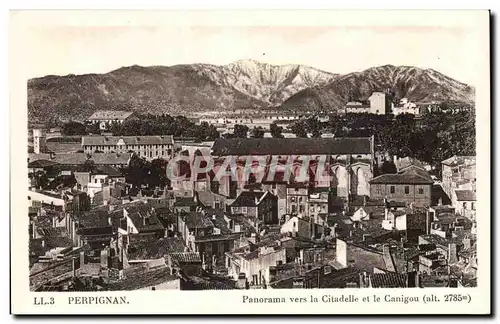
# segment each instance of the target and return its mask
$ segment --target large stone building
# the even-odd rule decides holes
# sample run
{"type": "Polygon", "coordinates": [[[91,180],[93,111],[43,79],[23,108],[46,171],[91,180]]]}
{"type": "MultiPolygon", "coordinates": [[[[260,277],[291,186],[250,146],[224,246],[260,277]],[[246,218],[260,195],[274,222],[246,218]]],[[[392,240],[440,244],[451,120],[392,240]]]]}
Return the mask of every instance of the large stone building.
{"type": "Polygon", "coordinates": [[[383,92],[373,92],[371,96],[368,98],[368,102],[352,101],[347,103],[345,107],[345,113],[366,113],[382,115],[389,113],[391,108],[388,96],[383,92]]]}
{"type": "Polygon", "coordinates": [[[87,117],[87,122],[94,124],[98,123],[101,130],[107,129],[111,124],[115,122],[122,123],[133,115],[133,112],[125,111],[95,111],[88,119],[87,117]]]}
{"type": "Polygon", "coordinates": [[[82,147],[85,153],[91,154],[96,152],[111,153],[120,153],[133,152],[140,156],[147,159],[164,158],[170,158],[173,152],[173,137],[169,135],[165,135],[163,136],[86,136],[82,137],[82,147]]]}
{"type": "Polygon", "coordinates": [[[395,174],[383,174],[370,180],[370,198],[375,199],[381,199],[386,198],[398,202],[402,202],[416,206],[425,207],[431,207],[431,197],[433,180],[431,178],[428,172],[416,166],[409,166],[399,173],[395,174]]]}
{"type": "Polygon", "coordinates": [[[224,163],[221,161],[234,159],[237,163],[237,179],[228,176],[219,180],[219,193],[232,192],[223,188],[234,186],[243,188],[250,181],[261,182],[264,178],[268,184],[276,180],[276,183],[306,183],[311,187],[330,187],[333,195],[348,198],[349,194],[354,195],[369,195],[370,191],[368,181],[372,178],[374,157],[374,140],[372,136],[363,138],[293,138],[289,139],[275,138],[252,139],[248,138],[226,139],[217,139],[212,148],[212,153],[217,163],[224,163]],[[245,172],[244,166],[249,163],[262,163],[263,160],[266,168],[257,175],[246,179],[240,175],[245,172]],[[305,160],[309,160],[308,166],[304,166],[305,160]],[[289,172],[290,177],[283,177],[289,172]]]}

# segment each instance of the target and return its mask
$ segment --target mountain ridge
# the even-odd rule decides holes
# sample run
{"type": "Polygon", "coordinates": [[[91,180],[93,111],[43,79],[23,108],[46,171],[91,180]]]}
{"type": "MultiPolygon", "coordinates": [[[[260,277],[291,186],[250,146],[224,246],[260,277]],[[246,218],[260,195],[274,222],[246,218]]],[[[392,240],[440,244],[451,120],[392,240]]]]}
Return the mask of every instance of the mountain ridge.
{"type": "Polygon", "coordinates": [[[93,73],[78,75],[71,74],[64,76],[49,75],[28,80],[28,111],[30,119],[39,120],[56,117],[63,119],[83,120],[96,110],[127,110],[154,113],[186,113],[205,111],[229,111],[237,109],[263,109],[280,107],[294,109],[325,109],[333,111],[340,109],[350,97],[358,97],[362,100],[370,92],[385,87],[392,89],[399,96],[407,97],[411,100],[432,99],[436,101],[451,100],[472,103],[474,88],[432,69],[423,69],[415,67],[386,65],[370,68],[362,71],[345,74],[337,74],[298,64],[275,65],[252,60],[240,60],[226,65],[218,65],[199,63],[168,66],[150,66],[146,67],[135,65],[119,68],[104,74],[93,73]]]}

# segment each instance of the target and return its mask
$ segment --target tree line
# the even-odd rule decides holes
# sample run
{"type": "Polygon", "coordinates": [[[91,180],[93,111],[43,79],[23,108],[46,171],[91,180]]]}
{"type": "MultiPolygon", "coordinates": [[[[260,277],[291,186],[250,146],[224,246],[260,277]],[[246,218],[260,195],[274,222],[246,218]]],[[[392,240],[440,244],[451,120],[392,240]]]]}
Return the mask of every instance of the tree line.
{"type": "MultiPolygon", "coordinates": [[[[377,150],[401,157],[414,157],[439,169],[441,161],[454,155],[475,155],[475,120],[474,111],[464,111],[437,111],[425,114],[418,118],[410,114],[404,114],[396,116],[390,115],[357,114],[331,115],[328,121],[322,122],[316,117],[299,120],[287,126],[287,131],[294,133],[298,137],[307,137],[309,133],[314,137],[321,137],[322,134],[331,133],[336,137],[355,137],[374,136],[377,150]]],[[[212,141],[221,136],[216,127],[205,122],[197,124],[183,116],[157,115],[143,115],[120,123],[116,122],[108,125],[108,130],[117,136],[164,135],[172,135],[176,137],[191,137],[201,141],[212,141]]],[[[62,130],[63,135],[82,135],[92,133],[100,133],[99,124],[87,124],[75,122],[70,122],[63,125],[62,130]]],[[[252,129],[245,125],[235,125],[234,133],[223,135],[227,138],[263,138],[266,131],[261,127],[256,127],[252,129]]],[[[276,124],[271,124],[269,132],[273,138],[282,138],[284,129],[276,124]]]]}
{"type": "Polygon", "coordinates": [[[375,140],[376,150],[401,157],[413,157],[429,164],[439,170],[443,160],[455,155],[475,155],[476,135],[474,111],[463,111],[445,112],[440,111],[426,114],[418,118],[411,114],[404,114],[395,116],[389,115],[357,114],[335,115],[330,117],[327,122],[321,122],[316,118],[312,117],[305,120],[300,120],[289,126],[289,130],[299,137],[307,137],[309,132],[314,137],[320,137],[325,133],[332,133],[336,137],[357,137],[374,136],[375,140]]]}
{"type": "MultiPolygon", "coordinates": [[[[106,131],[111,133],[116,136],[133,136],[156,135],[172,135],[175,137],[190,137],[202,141],[212,141],[221,136],[215,126],[207,124],[205,121],[200,124],[196,124],[184,116],[156,115],[147,114],[149,115],[140,115],[132,119],[123,121],[123,123],[117,122],[106,123],[106,131]]],[[[101,130],[98,123],[82,123],[74,121],[70,121],[62,126],[61,133],[68,136],[75,135],[100,134],[101,130]]]]}

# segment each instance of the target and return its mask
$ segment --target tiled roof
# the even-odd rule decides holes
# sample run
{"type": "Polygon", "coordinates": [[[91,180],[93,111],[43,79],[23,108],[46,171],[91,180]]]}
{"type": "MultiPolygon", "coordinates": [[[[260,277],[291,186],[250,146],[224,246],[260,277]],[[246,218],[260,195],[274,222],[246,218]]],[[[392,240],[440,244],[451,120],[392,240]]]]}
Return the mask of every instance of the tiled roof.
{"type": "Polygon", "coordinates": [[[140,241],[129,244],[128,249],[128,260],[145,260],[158,259],[164,257],[168,254],[178,252],[184,252],[185,248],[185,245],[182,239],[175,237],[168,238],[163,238],[152,240],[140,241]]]}
{"type": "Polygon", "coordinates": [[[476,193],[471,190],[455,190],[456,198],[457,196],[457,201],[476,201],[476,193]]]}
{"type": "Polygon", "coordinates": [[[123,206],[127,212],[130,219],[133,223],[136,228],[139,232],[147,232],[156,231],[164,229],[164,227],[161,223],[150,205],[140,201],[130,203],[123,206]]]}
{"type": "Polygon", "coordinates": [[[266,192],[258,191],[243,191],[238,196],[233,202],[230,207],[255,207],[266,192]]]}
{"type": "Polygon", "coordinates": [[[370,137],[364,138],[334,138],[330,139],[316,138],[292,138],[288,139],[272,138],[253,139],[249,138],[241,139],[216,139],[212,150],[212,154],[217,156],[234,155],[288,155],[311,154],[370,154],[372,145],[370,137]]]}
{"type": "Polygon", "coordinates": [[[42,159],[28,163],[28,168],[44,168],[56,165],[59,163],[53,161],[42,159]]]}
{"type": "Polygon", "coordinates": [[[133,112],[125,111],[95,111],[91,116],[86,119],[89,120],[124,120],[133,114],[133,112]]]}
{"type": "Polygon", "coordinates": [[[86,153],[62,153],[58,154],[55,154],[51,160],[50,154],[29,154],[29,159],[30,163],[40,160],[48,160],[57,164],[66,165],[80,165],[85,164],[86,161],[91,160],[93,161],[95,165],[116,165],[120,164],[124,165],[128,164],[131,154],[127,153],[125,154],[103,153],[91,153],[90,159],[86,153]]]}
{"type": "Polygon", "coordinates": [[[240,234],[215,234],[213,235],[196,237],[195,242],[199,243],[204,242],[208,242],[225,241],[236,240],[240,238],[240,234]]]}
{"type": "Polygon", "coordinates": [[[421,161],[415,158],[407,157],[399,159],[395,162],[395,163],[397,170],[401,170],[413,165],[414,166],[419,167],[417,168],[425,169],[425,167],[421,161]]]}
{"type": "Polygon", "coordinates": [[[110,177],[123,177],[123,175],[121,171],[114,167],[109,165],[101,165],[92,170],[92,173],[95,174],[103,175],[107,175],[110,177]]]}
{"type": "Polygon", "coordinates": [[[171,211],[169,207],[157,207],[155,208],[157,216],[157,217],[164,227],[167,227],[172,224],[176,224],[177,222],[177,216],[175,213],[171,211]]]}
{"type": "Polygon", "coordinates": [[[182,216],[185,222],[187,227],[190,229],[199,229],[212,228],[213,224],[209,217],[200,212],[192,212],[188,213],[184,213],[183,216],[182,216]]]}
{"type": "Polygon", "coordinates": [[[195,252],[175,252],[169,254],[171,258],[174,262],[181,263],[201,263],[202,261],[199,253],[195,252]]]}
{"type": "Polygon", "coordinates": [[[190,207],[197,206],[197,204],[193,197],[176,197],[175,199],[174,206],[179,207],[190,207]]]}
{"type": "Polygon", "coordinates": [[[433,184],[432,180],[426,171],[413,166],[405,168],[401,173],[395,174],[384,174],[374,178],[370,180],[370,184],[433,184]]]}
{"type": "Polygon", "coordinates": [[[448,246],[450,242],[450,240],[444,238],[438,235],[434,234],[430,234],[426,235],[422,235],[421,238],[425,240],[431,244],[439,245],[439,246],[448,248],[448,246]]]}
{"type": "Polygon", "coordinates": [[[142,288],[149,287],[161,284],[168,281],[172,281],[178,279],[178,277],[171,275],[170,269],[164,265],[150,268],[140,265],[127,270],[126,279],[106,285],[106,289],[112,291],[126,290],[128,291],[133,290],[137,290],[142,288]]]}
{"type": "Polygon", "coordinates": [[[474,156],[454,156],[452,157],[447,159],[443,161],[442,160],[442,164],[450,166],[456,166],[464,164],[467,165],[475,165],[476,163],[476,157],[474,156]]]}
{"type": "Polygon", "coordinates": [[[113,146],[117,145],[118,141],[122,139],[125,145],[173,145],[173,137],[170,135],[164,135],[162,136],[82,136],[82,146],[92,145],[93,146],[100,146],[109,145],[113,146]]]}
{"type": "Polygon", "coordinates": [[[130,153],[113,154],[111,153],[92,153],[91,156],[91,160],[93,160],[95,165],[127,165],[129,161],[132,154],[130,153]]]}
{"type": "Polygon", "coordinates": [[[104,210],[94,210],[90,211],[84,211],[78,212],[73,214],[73,217],[78,224],[79,228],[92,228],[92,229],[110,226],[108,219],[109,215],[108,211],[104,210]]]}
{"type": "Polygon", "coordinates": [[[293,288],[293,282],[298,279],[303,278],[312,283],[317,287],[318,279],[318,270],[319,272],[319,282],[320,288],[346,288],[347,283],[355,282],[359,284],[359,270],[354,267],[350,267],[337,270],[332,269],[330,273],[325,275],[324,272],[324,268],[314,269],[306,272],[302,275],[294,275],[294,271],[291,272],[293,276],[275,281],[270,284],[274,289],[288,289],[293,288]]]}
{"type": "Polygon", "coordinates": [[[196,194],[198,198],[198,201],[203,205],[207,207],[212,207],[214,202],[218,200],[220,203],[225,202],[226,198],[224,196],[216,194],[212,192],[207,190],[208,191],[197,191],[196,194]]]}
{"type": "Polygon", "coordinates": [[[192,276],[186,278],[185,284],[184,286],[186,290],[228,290],[235,289],[235,284],[233,281],[227,280],[209,278],[205,278],[192,276]]]}
{"type": "Polygon", "coordinates": [[[371,283],[373,288],[407,288],[407,277],[405,274],[392,272],[388,272],[386,273],[375,273],[370,275],[371,283]]]}

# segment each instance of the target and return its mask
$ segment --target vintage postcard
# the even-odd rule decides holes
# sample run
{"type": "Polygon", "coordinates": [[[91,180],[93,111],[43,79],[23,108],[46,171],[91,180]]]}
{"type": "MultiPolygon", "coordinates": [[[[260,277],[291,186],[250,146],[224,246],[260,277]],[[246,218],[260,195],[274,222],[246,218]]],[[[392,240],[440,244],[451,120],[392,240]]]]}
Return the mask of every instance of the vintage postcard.
{"type": "Polygon", "coordinates": [[[11,313],[18,314],[487,314],[491,313],[490,233],[490,112],[489,11],[295,11],[11,11],[10,18],[9,68],[11,125],[11,313]]]}

